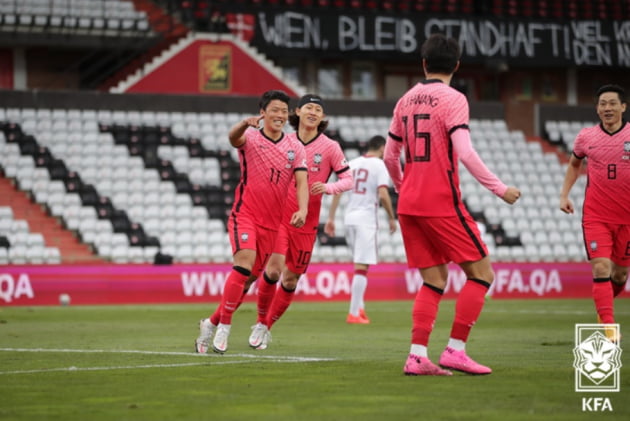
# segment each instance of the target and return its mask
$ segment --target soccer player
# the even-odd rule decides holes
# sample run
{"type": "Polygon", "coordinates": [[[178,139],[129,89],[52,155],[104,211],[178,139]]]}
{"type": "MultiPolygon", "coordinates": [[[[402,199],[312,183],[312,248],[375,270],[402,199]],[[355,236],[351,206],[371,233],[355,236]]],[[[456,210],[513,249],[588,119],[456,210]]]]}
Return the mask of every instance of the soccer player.
{"type": "Polygon", "coordinates": [[[512,204],[520,197],[518,188],[505,186],[485,165],[472,146],[469,131],[469,106],[465,96],[450,86],[451,79],[459,66],[460,47],[456,40],[440,34],[432,34],[423,44],[421,50],[425,80],[417,84],[401,97],[394,109],[386,146],[384,160],[396,189],[399,193],[398,215],[409,267],[418,268],[424,281],[415,298],[412,314],[413,321],[410,353],[403,368],[406,375],[451,375],[449,368],[471,374],[490,374],[491,369],[474,361],[466,354],[466,343],[471,329],[483,308],[486,294],[494,278],[488,251],[480,236],[479,229],[462,202],[458,174],[459,159],[479,182],[507,203],[512,204]],[[439,360],[440,368],[429,359],[427,349],[442,296],[447,284],[447,264],[451,261],[457,263],[468,278],[458,296],[449,341],[439,360]],[[404,148],[404,175],[401,168],[400,156],[404,148]]]}
{"type": "Polygon", "coordinates": [[[248,344],[255,349],[266,349],[271,339],[270,329],[274,323],[278,321],[292,302],[299,278],[308,269],[316,237],[323,194],[337,194],[352,188],[352,176],[347,162],[339,143],[329,138],[323,133],[328,125],[325,114],[324,100],[315,94],[307,94],[301,98],[295,111],[289,118],[289,122],[296,131],[288,136],[294,136],[304,145],[307,165],[310,196],[306,223],[298,228],[290,224],[291,218],[297,207],[296,192],[294,188],[289,189],[276,244],[262,279],[258,281],[257,302],[258,319],[252,330],[248,344]],[[333,172],[337,175],[338,181],[327,183],[333,172]]]}
{"type": "MultiPolygon", "coordinates": [[[[627,280],[630,263],[630,124],[622,118],[628,104],[624,89],[616,85],[605,85],[598,89],[596,96],[596,110],[601,122],[595,126],[583,129],[578,133],[566,172],[560,195],[560,209],[564,212],[570,214],[574,212],[574,206],[569,194],[580,173],[584,158],[588,158],[587,169],[588,182],[586,187],[582,219],[583,235],[587,256],[591,266],[593,279],[592,292],[599,323],[610,324],[615,323],[613,299],[624,289],[627,280]]],[[[607,329],[606,333],[614,342],[619,340],[611,335],[615,332],[607,329]]]]}
{"type": "Polygon", "coordinates": [[[260,115],[247,118],[234,125],[229,132],[229,139],[232,146],[238,149],[241,173],[240,181],[235,191],[235,199],[228,222],[228,231],[233,253],[233,267],[226,281],[220,305],[212,316],[200,321],[200,333],[195,344],[196,352],[206,353],[213,335],[213,351],[223,353],[227,350],[232,316],[242,301],[247,290],[246,285],[258,277],[264,268],[272,252],[290,185],[295,184],[295,201],[289,223],[295,227],[302,227],[306,221],[308,201],[308,183],[304,147],[295,137],[286,135],[283,130],[289,115],[289,96],[282,91],[273,90],[263,93],[260,102],[260,115]],[[263,127],[258,129],[259,121],[263,119],[263,127]]]}
{"type": "MultiPolygon", "coordinates": [[[[388,215],[389,230],[392,235],[396,230],[397,226],[388,187],[390,182],[389,174],[382,160],[386,141],[384,137],[376,135],[369,140],[367,153],[350,161],[350,167],[353,173],[354,183],[345,209],[344,222],[346,238],[352,252],[354,267],[354,272],[352,280],[350,307],[346,322],[353,324],[369,324],[371,320],[366,316],[364,297],[368,282],[367,277],[369,266],[377,263],[377,255],[378,207],[380,202],[388,215]]],[[[329,215],[325,227],[325,232],[330,236],[335,236],[335,215],[340,200],[341,194],[334,197],[329,210],[329,215]]]]}

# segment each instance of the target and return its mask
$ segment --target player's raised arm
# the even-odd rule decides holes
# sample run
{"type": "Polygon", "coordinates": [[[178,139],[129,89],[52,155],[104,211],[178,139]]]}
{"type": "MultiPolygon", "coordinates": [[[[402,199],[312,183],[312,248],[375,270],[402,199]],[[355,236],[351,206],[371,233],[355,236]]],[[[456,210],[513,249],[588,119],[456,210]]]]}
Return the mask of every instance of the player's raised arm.
{"type": "Polygon", "coordinates": [[[249,117],[235,124],[230,130],[228,135],[230,142],[232,146],[237,148],[241,146],[245,143],[245,139],[244,134],[248,127],[259,128],[259,123],[263,118],[262,114],[257,116],[249,117]]]}

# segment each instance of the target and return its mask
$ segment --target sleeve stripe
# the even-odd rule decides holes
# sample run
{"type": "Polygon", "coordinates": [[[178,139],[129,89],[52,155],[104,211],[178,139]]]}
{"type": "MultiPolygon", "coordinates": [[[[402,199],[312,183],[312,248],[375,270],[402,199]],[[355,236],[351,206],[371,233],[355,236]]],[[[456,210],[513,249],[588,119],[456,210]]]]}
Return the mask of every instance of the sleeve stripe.
{"type": "Polygon", "coordinates": [[[461,128],[469,130],[469,126],[466,124],[462,124],[452,127],[448,132],[449,136],[450,135],[455,131],[461,128]]]}
{"type": "Polygon", "coordinates": [[[403,140],[402,137],[396,135],[390,132],[388,132],[389,137],[398,142],[401,142],[403,140]]]}
{"type": "Polygon", "coordinates": [[[340,170],[335,172],[336,174],[340,174],[345,172],[351,168],[348,166],[340,170]]]}
{"type": "Polygon", "coordinates": [[[577,157],[576,158],[581,160],[585,158],[585,154],[584,156],[581,156],[577,155],[574,151],[573,154],[572,152],[573,156],[577,157]]]}

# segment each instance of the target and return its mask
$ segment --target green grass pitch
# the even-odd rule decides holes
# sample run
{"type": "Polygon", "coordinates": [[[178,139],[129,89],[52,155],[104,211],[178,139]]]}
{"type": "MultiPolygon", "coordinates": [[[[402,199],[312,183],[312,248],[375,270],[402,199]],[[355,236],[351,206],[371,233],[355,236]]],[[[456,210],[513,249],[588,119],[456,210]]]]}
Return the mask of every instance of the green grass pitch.
{"type": "MultiPolygon", "coordinates": [[[[251,326],[255,321],[255,304],[246,302],[235,314],[228,352],[224,355],[196,355],[192,350],[199,319],[214,309],[215,305],[77,306],[60,307],[0,307],[0,420],[223,420],[389,420],[556,420],[630,419],[630,350],[623,353],[619,393],[579,393],[575,391],[573,361],[575,323],[596,323],[592,300],[489,300],[468,342],[468,352],[474,359],[493,368],[493,375],[476,377],[457,373],[449,378],[403,376],[402,368],[409,349],[412,301],[369,302],[367,310],[373,322],[369,325],[346,325],[347,302],[295,303],[273,329],[273,341],[266,351],[255,351],[246,346],[251,326]],[[613,410],[595,413],[582,410],[582,397],[608,397],[613,410]]],[[[447,340],[454,309],[454,300],[443,301],[429,348],[430,356],[436,362],[447,340]]],[[[617,320],[630,339],[630,299],[616,299],[617,320]]]]}

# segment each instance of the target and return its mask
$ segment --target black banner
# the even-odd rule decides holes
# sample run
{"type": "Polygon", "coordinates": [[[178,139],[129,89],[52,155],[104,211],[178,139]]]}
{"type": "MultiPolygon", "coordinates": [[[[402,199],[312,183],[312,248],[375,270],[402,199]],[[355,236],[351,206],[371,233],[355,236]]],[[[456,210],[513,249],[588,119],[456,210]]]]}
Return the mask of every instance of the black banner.
{"type": "Polygon", "coordinates": [[[343,57],[351,59],[393,59],[397,61],[418,61],[420,44],[432,33],[440,32],[459,40],[463,51],[463,62],[484,62],[495,60],[502,60],[510,64],[538,67],[549,66],[604,66],[630,68],[630,21],[607,21],[585,20],[564,22],[503,20],[471,17],[430,17],[425,15],[405,16],[386,14],[322,14],[313,16],[293,11],[277,12],[263,11],[255,15],[255,26],[251,44],[272,57],[301,57],[310,56],[343,57]]]}

